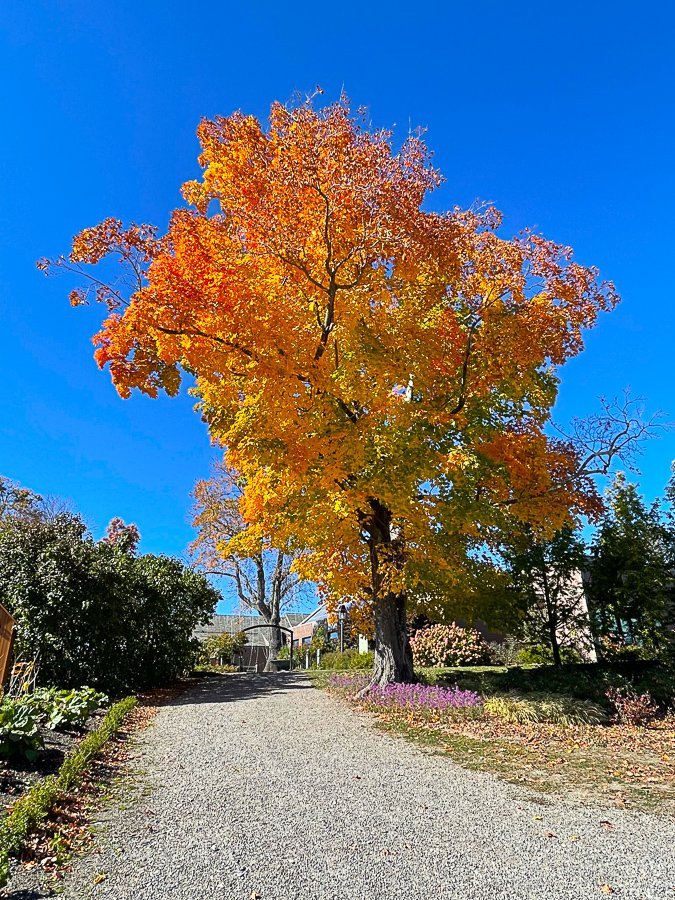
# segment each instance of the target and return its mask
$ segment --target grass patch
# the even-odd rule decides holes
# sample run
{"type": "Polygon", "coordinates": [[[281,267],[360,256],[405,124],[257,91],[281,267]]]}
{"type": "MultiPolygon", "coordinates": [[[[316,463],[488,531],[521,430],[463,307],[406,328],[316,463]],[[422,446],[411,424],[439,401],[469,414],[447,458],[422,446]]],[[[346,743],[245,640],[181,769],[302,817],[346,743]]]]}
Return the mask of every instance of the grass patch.
{"type": "MultiPolygon", "coordinates": [[[[458,764],[470,769],[490,772],[505,780],[542,793],[559,792],[583,802],[675,815],[675,715],[667,716],[645,727],[622,724],[595,724],[608,720],[605,709],[590,702],[554,694],[499,695],[487,696],[484,710],[474,717],[459,718],[441,713],[432,718],[412,709],[369,706],[367,698],[361,703],[354,700],[355,691],[344,687],[330,691],[356,707],[372,713],[377,727],[411,740],[431,751],[447,754],[458,764]]],[[[475,667],[481,670],[472,675],[489,674],[502,667],[475,667]]],[[[313,677],[315,687],[327,687],[327,678],[313,677]]],[[[456,680],[450,676],[447,683],[455,684],[456,680]]]]}
{"type": "Polygon", "coordinates": [[[58,773],[48,777],[32,786],[27,793],[16,802],[11,811],[0,824],[0,886],[5,886],[9,877],[10,857],[20,852],[28,835],[45,819],[56,802],[76,786],[89,765],[105,744],[116,734],[127,715],[136,706],[136,697],[129,697],[113,705],[104,717],[98,728],[86,736],[76,748],[67,755],[58,773]]]}
{"type": "MultiPolygon", "coordinates": [[[[400,736],[430,751],[449,756],[454,762],[469,770],[489,772],[506,781],[543,794],[560,793],[579,802],[675,815],[675,772],[672,759],[664,760],[656,747],[641,750],[643,735],[634,734],[635,746],[627,745],[615,727],[607,728],[595,726],[565,727],[542,724],[508,725],[508,729],[481,729],[472,722],[473,734],[452,723],[420,723],[405,717],[379,716],[375,723],[378,728],[400,736]],[[596,740],[600,731],[605,741],[596,740]]],[[[672,744],[673,729],[663,737],[672,744]]]]}

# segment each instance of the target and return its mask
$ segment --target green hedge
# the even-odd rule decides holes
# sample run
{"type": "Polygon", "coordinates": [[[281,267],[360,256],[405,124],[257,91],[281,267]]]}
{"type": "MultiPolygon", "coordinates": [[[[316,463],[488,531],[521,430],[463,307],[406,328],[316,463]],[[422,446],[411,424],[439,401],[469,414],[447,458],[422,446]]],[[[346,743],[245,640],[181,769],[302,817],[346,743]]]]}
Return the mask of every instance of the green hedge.
{"type": "Polygon", "coordinates": [[[98,754],[107,741],[116,734],[127,715],[136,706],[136,697],[128,697],[112,706],[97,729],[85,737],[77,747],[67,755],[57,775],[48,777],[35,784],[29,791],[16,802],[12,810],[0,824],[0,887],[5,885],[9,877],[9,859],[20,852],[28,834],[45,819],[57,800],[73,788],[94,757],[98,754]]]}
{"type": "Polygon", "coordinates": [[[342,652],[328,652],[321,654],[320,669],[343,670],[347,670],[352,669],[357,670],[372,669],[374,664],[374,656],[373,652],[361,653],[358,650],[353,649],[342,652]]]}

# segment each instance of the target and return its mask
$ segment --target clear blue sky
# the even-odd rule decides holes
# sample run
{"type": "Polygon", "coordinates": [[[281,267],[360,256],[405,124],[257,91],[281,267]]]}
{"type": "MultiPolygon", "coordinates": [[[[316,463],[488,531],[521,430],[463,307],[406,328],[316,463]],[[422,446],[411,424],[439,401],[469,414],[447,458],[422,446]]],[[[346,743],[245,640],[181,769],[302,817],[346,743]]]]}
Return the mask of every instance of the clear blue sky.
{"type": "MultiPolygon", "coordinates": [[[[180,204],[179,185],[198,174],[195,130],[200,118],[239,109],[264,117],[271,102],[321,85],[329,102],[344,87],[356,105],[368,105],[375,126],[423,126],[447,182],[432,200],[437,208],[488,199],[504,211],[507,232],[531,225],[555,240],[574,246],[580,262],[596,265],[617,284],[624,303],[589,336],[586,353],[566,367],[557,414],[561,421],[596,410],[598,395],[613,396],[628,386],[675,421],[672,354],[675,317],[675,13],[668,3],[440,3],[257,3],[59,0],[4,0],[0,9],[0,85],[3,137],[0,147],[0,306],[3,373],[0,383],[0,472],[38,491],[68,497],[98,535],[115,514],[139,524],[145,551],[181,554],[190,538],[188,494],[195,480],[208,474],[212,450],[189,398],[122,401],[93,361],[90,341],[102,310],[69,308],[66,279],[47,280],[35,270],[35,259],[67,251],[72,234],[109,216],[166,225],[169,210],[180,204]]],[[[650,499],[662,490],[675,452],[675,434],[651,443],[641,463],[643,491],[650,499]]]]}

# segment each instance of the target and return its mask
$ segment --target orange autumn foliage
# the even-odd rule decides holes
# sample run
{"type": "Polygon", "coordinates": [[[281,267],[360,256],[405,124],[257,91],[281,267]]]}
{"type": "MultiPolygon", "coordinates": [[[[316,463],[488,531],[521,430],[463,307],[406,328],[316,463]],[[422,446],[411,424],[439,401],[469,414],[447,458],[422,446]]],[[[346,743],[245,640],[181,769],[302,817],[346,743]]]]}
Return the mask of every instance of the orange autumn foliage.
{"type": "MultiPolygon", "coordinates": [[[[599,500],[574,448],[545,434],[557,388],[556,368],[583,349],[582,332],[617,301],[612,284],[600,282],[596,270],[575,263],[570,250],[529,232],[510,239],[499,236],[500,214],[492,208],[435,212],[422,208],[426,195],[442,182],[421,136],[411,136],[396,150],[390,132],[369,130],[344,99],[326,108],[273,106],[268,127],[241,113],[200,123],[202,179],[183,185],[188,208],[174,211],[165,237],[145,225],[125,229],[113,218],[76,236],[69,264],[95,263],[114,252],[136,273],[137,285],[128,297],[94,284],[95,294],[111,309],[96,340],[98,365],[108,366],[119,394],[178,392],[181,369],[195,376],[194,394],[214,441],[226,448],[226,462],[246,484],[240,508],[250,527],[234,539],[238,554],[271,536],[273,545],[308,550],[297,561],[303,575],[318,581],[328,598],[360,598],[365,619],[374,594],[461,580],[470,552],[487,546],[516,521],[548,534],[574,515],[596,511],[599,500]],[[391,540],[374,537],[373,504],[387,512],[391,540]]],[[[77,290],[72,300],[83,303],[87,294],[77,290]]]]}

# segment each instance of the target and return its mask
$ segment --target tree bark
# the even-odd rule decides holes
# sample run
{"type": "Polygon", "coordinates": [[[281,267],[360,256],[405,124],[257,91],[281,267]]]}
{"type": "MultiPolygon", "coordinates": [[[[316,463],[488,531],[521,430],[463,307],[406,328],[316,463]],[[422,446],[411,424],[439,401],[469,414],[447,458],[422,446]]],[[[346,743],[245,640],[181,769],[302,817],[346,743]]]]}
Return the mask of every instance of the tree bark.
{"type": "Polygon", "coordinates": [[[266,664],[264,668],[264,672],[272,672],[277,670],[274,663],[281,648],[281,633],[279,629],[270,626],[269,633],[269,652],[266,664]]]}
{"type": "Polygon", "coordinates": [[[412,653],[406,627],[406,611],[405,594],[401,593],[397,594],[389,593],[376,602],[374,610],[376,646],[372,684],[382,686],[394,682],[415,682],[412,653]]]}
{"type": "Polygon", "coordinates": [[[558,623],[557,612],[551,594],[546,568],[546,562],[544,559],[542,567],[542,572],[548,631],[553,657],[555,667],[560,668],[562,663],[557,631],[558,631],[558,623]]]}
{"type": "Polygon", "coordinates": [[[369,498],[369,511],[361,515],[361,526],[367,537],[371,567],[371,589],[376,643],[373,675],[370,683],[360,694],[365,695],[374,685],[382,686],[394,682],[415,682],[412,653],[407,633],[405,592],[392,592],[383,589],[384,581],[381,564],[382,558],[402,568],[404,562],[404,549],[400,534],[392,536],[392,512],[376,498],[369,498]]]}
{"type": "MultiPolygon", "coordinates": [[[[263,603],[259,605],[259,610],[270,626],[276,626],[280,625],[283,576],[283,567],[284,555],[282,551],[278,551],[277,558],[272,576],[269,606],[263,603]]],[[[264,672],[272,672],[276,671],[275,661],[281,648],[281,631],[275,627],[270,627],[269,653],[264,672]]]]}

